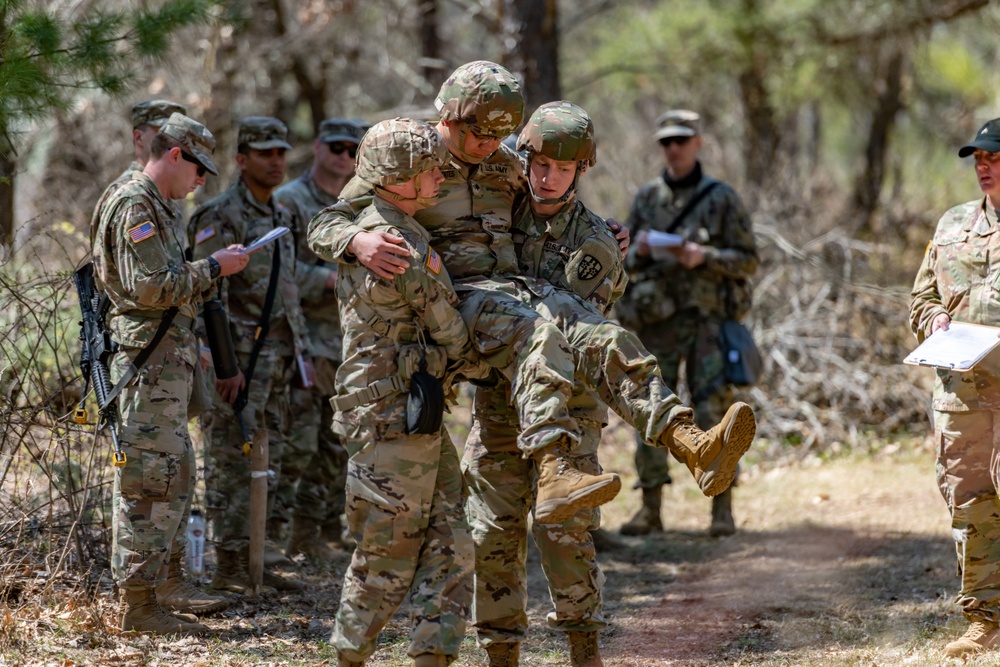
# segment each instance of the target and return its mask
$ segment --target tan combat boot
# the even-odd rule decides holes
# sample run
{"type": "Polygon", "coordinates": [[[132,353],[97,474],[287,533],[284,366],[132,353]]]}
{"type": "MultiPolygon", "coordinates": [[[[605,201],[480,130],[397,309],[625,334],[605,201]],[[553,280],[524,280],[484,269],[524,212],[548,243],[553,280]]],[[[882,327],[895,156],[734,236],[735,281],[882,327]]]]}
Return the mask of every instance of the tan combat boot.
{"type": "Polygon", "coordinates": [[[264,567],[270,567],[290,565],[293,564],[286,555],[281,546],[284,541],[284,535],[287,522],[272,518],[269,518],[266,523],[265,532],[264,557],[264,567]]]}
{"type": "Polygon", "coordinates": [[[566,633],[568,637],[570,649],[570,667],[604,667],[599,651],[597,631],[587,631],[579,632],[571,631],[566,633]]]}
{"type": "Polygon", "coordinates": [[[222,610],[229,606],[229,601],[225,597],[208,595],[185,580],[181,553],[171,554],[168,564],[168,573],[166,581],[155,588],[157,603],[163,608],[188,614],[204,615],[222,610]]]}
{"type": "Polygon", "coordinates": [[[957,640],[946,645],[945,650],[946,657],[962,658],[968,655],[978,654],[996,646],[1000,637],[1000,630],[997,623],[978,619],[973,621],[963,636],[957,640]]]}
{"type": "Polygon", "coordinates": [[[688,467],[705,496],[716,496],[729,488],[735,478],[739,461],[749,448],[756,432],[755,418],[752,409],[746,403],[738,402],[731,406],[720,423],[706,432],[697,427],[689,417],[680,419],[675,427],[666,432],[660,440],[670,452],[688,467]]]}
{"type": "Polygon", "coordinates": [[[729,536],[735,534],[736,529],[732,512],[732,486],[712,499],[712,515],[711,522],[708,533],[712,537],[716,537],[729,536]]]}
{"type": "Polygon", "coordinates": [[[658,485],[651,488],[642,488],[643,503],[638,512],[626,523],[622,525],[619,532],[623,535],[630,536],[646,535],[652,532],[662,532],[663,528],[661,519],[662,485],[658,485]]]}
{"type": "Polygon", "coordinates": [[[487,646],[486,650],[489,662],[487,667],[518,667],[519,663],[519,655],[520,643],[494,643],[487,646]]]}
{"type": "Polygon", "coordinates": [[[121,629],[126,632],[134,632],[158,634],[206,634],[211,632],[208,627],[199,623],[186,621],[171,614],[157,604],[155,591],[151,588],[134,590],[124,589],[125,612],[122,620],[121,629]]]}
{"type": "Polygon", "coordinates": [[[299,554],[305,555],[309,560],[327,562],[336,557],[334,551],[327,546],[320,536],[318,522],[311,519],[299,516],[293,517],[286,555],[291,558],[299,554]]]}
{"type": "Polygon", "coordinates": [[[364,667],[364,661],[354,660],[348,658],[338,651],[337,656],[338,661],[337,663],[338,667],[364,667]]]}
{"type": "Polygon", "coordinates": [[[416,656],[414,659],[414,667],[447,667],[454,660],[454,656],[448,656],[437,654],[432,654],[426,653],[416,656]]]}
{"type": "MultiPolygon", "coordinates": [[[[209,587],[209,589],[227,591],[247,595],[253,595],[253,586],[250,581],[248,557],[248,548],[237,551],[216,548],[216,554],[217,566],[216,573],[209,587]]],[[[271,579],[286,580],[269,573],[265,568],[260,594],[272,594],[277,592],[278,588],[272,584],[271,579]]],[[[299,588],[288,589],[284,588],[279,590],[301,590],[301,583],[299,588]]]]}
{"type": "Polygon", "coordinates": [[[559,446],[554,444],[536,452],[533,456],[538,470],[537,495],[535,501],[535,520],[541,523],[559,523],[568,519],[581,510],[594,508],[612,500],[621,488],[620,478],[615,474],[588,475],[573,467],[568,460],[559,450],[559,446]]]}

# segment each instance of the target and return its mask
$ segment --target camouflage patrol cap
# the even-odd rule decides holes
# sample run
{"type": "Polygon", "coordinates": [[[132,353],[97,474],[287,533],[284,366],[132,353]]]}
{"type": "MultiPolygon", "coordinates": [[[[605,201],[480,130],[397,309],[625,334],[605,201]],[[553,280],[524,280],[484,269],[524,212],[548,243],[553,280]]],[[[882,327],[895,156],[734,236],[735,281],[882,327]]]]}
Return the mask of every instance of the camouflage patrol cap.
{"type": "Polygon", "coordinates": [[[501,138],[517,130],[523,118],[524,102],[519,83],[507,69],[495,63],[487,61],[474,61],[458,67],[442,85],[435,101],[435,105],[444,120],[460,121],[472,125],[478,133],[501,138]]]}
{"type": "Polygon", "coordinates": [[[323,143],[342,142],[346,142],[359,144],[368,126],[362,127],[359,121],[342,118],[330,118],[321,122],[317,139],[323,143]]]}
{"type": "Polygon", "coordinates": [[[449,154],[443,138],[432,126],[425,122],[404,118],[396,118],[377,123],[369,129],[362,140],[358,150],[356,175],[373,185],[394,185],[404,183],[421,173],[446,164],[449,154]]]}
{"type": "Polygon", "coordinates": [[[265,150],[273,148],[283,148],[289,150],[293,147],[286,141],[287,133],[287,128],[283,122],[276,118],[270,117],[247,117],[240,120],[237,145],[247,145],[250,149],[265,150]]]}
{"type": "Polygon", "coordinates": [[[694,111],[686,110],[670,110],[660,116],[655,123],[657,128],[654,134],[654,139],[658,141],[670,137],[691,137],[700,134],[700,115],[694,111]]]}
{"type": "Polygon", "coordinates": [[[218,170],[211,158],[216,146],[215,138],[208,129],[201,124],[185,115],[175,112],[168,119],[161,127],[159,132],[174,139],[204,166],[206,170],[214,175],[218,175],[218,170]]]}
{"type": "Polygon", "coordinates": [[[133,130],[145,124],[159,129],[173,113],[187,114],[187,110],[184,105],[167,100],[151,100],[134,104],[131,111],[133,130]]]}
{"type": "Polygon", "coordinates": [[[544,104],[536,109],[519,135],[517,141],[516,150],[520,152],[526,150],[543,155],[553,160],[566,161],[581,161],[591,165],[596,164],[596,148],[593,122],[584,109],[566,100],[544,104]]]}
{"type": "Polygon", "coordinates": [[[987,122],[980,128],[972,142],[962,147],[959,151],[959,157],[966,157],[970,155],[977,149],[993,153],[1000,152],[1000,119],[995,119],[987,122]]]}

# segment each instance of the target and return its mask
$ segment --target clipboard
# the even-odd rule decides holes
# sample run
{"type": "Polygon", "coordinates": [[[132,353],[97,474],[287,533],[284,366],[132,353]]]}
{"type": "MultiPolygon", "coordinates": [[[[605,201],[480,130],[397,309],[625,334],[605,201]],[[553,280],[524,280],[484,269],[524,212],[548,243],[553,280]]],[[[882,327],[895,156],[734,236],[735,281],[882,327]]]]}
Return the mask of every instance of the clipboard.
{"type": "Polygon", "coordinates": [[[272,242],[290,232],[289,228],[285,226],[278,226],[253,242],[248,247],[247,245],[241,253],[248,255],[252,254],[267,244],[272,242]]]}
{"type": "Polygon", "coordinates": [[[902,361],[907,364],[933,367],[962,372],[969,371],[1000,344],[1000,327],[952,321],[947,330],[940,330],[929,337],[902,361]]]}

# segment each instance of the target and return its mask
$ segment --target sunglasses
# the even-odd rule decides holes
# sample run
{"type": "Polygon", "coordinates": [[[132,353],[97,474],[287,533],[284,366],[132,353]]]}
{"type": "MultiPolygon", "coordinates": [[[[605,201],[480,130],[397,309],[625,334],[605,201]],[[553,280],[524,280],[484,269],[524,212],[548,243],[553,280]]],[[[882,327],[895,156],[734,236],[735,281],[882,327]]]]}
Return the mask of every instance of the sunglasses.
{"type": "Polygon", "coordinates": [[[207,172],[207,168],[203,165],[196,158],[185,151],[181,151],[182,158],[186,161],[197,165],[197,177],[204,177],[207,172]]]}
{"type": "Polygon", "coordinates": [[[692,137],[688,136],[675,136],[671,137],[666,137],[659,140],[660,145],[665,147],[675,143],[682,146],[688,143],[692,137]]]}
{"type": "Polygon", "coordinates": [[[339,155],[342,155],[346,150],[351,158],[355,158],[357,154],[357,145],[340,142],[332,142],[327,144],[332,154],[339,155]]]}

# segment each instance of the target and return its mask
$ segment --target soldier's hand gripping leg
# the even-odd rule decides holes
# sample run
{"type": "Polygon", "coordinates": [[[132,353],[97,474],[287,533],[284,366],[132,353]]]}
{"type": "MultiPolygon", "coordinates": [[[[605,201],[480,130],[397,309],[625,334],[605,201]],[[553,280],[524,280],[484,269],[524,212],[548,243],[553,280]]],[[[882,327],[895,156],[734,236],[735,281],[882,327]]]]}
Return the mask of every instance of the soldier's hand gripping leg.
{"type": "Polygon", "coordinates": [[[568,457],[564,456],[561,443],[555,443],[532,453],[538,472],[537,490],[534,519],[542,523],[560,523],[570,518],[578,511],[597,507],[612,500],[621,489],[621,480],[617,474],[609,473],[598,475],[588,475],[573,467],[568,457]]]}
{"type": "Polygon", "coordinates": [[[748,450],[756,433],[756,424],[753,411],[747,403],[737,402],[731,406],[719,424],[706,431],[702,431],[689,416],[678,418],[661,438],[661,446],[665,447],[680,461],[688,467],[705,496],[716,496],[729,488],[735,478],[739,461],[748,450]]]}

